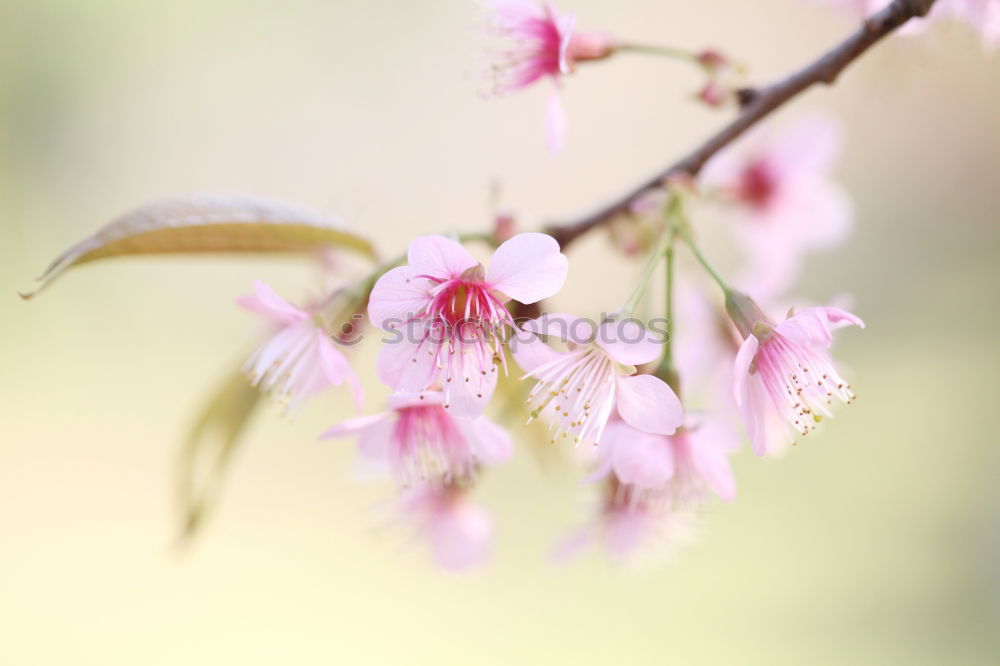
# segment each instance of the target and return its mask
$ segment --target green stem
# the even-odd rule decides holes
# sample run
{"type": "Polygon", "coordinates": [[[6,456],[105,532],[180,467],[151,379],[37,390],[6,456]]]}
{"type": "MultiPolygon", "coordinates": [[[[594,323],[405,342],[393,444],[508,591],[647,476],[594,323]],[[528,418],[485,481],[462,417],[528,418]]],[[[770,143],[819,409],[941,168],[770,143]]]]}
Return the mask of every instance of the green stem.
{"type": "Polygon", "coordinates": [[[690,231],[685,229],[681,236],[698,262],[702,267],[720,287],[725,294],[731,293],[731,289],[715,269],[711,265],[704,256],[691,237],[690,231]]]}
{"type": "Polygon", "coordinates": [[[664,46],[634,43],[626,43],[616,45],[617,52],[628,52],[665,57],[676,60],[688,62],[698,62],[698,54],[678,48],[664,46]]]}
{"type": "Polygon", "coordinates": [[[654,249],[651,253],[643,269],[636,287],[620,311],[624,316],[632,316],[647,287],[654,270],[664,256],[667,249],[672,242],[672,232],[668,226],[661,235],[654,249]]]}
{"type": "Polygon", "coordinates": [[[680,387],[679,376],[673,363],[672,345],[674,334],[673,298],[674,290],[675,258],[675,243],[680,231],[680,226],[686,223],[683,219],[683,210],[680,199],[680,195],[674,195],[667,210],[666,222],[670,240],[665,252],[665,313],[667,338],[664,345],[662,357],[653,374],[667,382],[678,396],[680,396],[680,387]]]}

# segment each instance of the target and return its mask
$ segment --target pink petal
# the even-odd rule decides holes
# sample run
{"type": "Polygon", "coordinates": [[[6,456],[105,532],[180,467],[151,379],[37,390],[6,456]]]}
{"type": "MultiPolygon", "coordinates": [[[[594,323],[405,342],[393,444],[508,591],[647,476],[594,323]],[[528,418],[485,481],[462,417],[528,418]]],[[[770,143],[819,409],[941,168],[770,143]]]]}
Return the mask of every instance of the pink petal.
{"type": "Polygon", "coordinates": [[[634,485],[644,489],[653,489],[663,487],[675,472],[674,459],[670,443],[665,436],[651,434],[637,430],[623,422],[612,422],[606,427],[601,446],[609,446],[612,467],[616,477],[623,483],[634,485]]]}
{"type": "Polygon", "coordinates": [[[841,124],[831,117],[818,115],[800,121],[772,139],[769,151],[772,164],[784,176],[796,177],[805,174],[825,174],[832,166],[840,150],[843,134],[841,124]]]}
{"type": "Polygon", "coordinates": [[[651,375],[634,375],[629,377],[618,377],[616,383],[618,393],[616,404],[619,413],[628,424],[643,432],[670,435],[683,424],[684,416],[683,408],[677,396],[665,382],[651,375]]]}
{"type": "Polygon", "coordinates": [[[364,392],[359,378],[350,365],[343,353],[338,350],[332,341],[324,332],[317,328],[316,333],[318,339],[319,361],[325,376],[334,386],[338,386],[346,380],[351,390],[357,411],[364,411],[364,392]]]}
{"type": "Polygon", "coordinates": [[[748,383],[750,375],[750,369],[760,344],[758,339],[751,335],[744,340],[739,349],[734,361],[734,396],[737,406],[743,406],[747,401],[748,383]]]}
{"type": "Polygon", "coordinates": [[[593,342],[596,336],[596,331],[593,323],[586,319],[567,314],[555,313],[553,314],[545,314],[535,319],[522,323],[521,328],[525,331],[555,337],[561,340],[581,345],[593,342]]]}
{"type": "Polygon", "coordinates": [[[392,414],[385,413],[383,418],[361,432],[357,444],[360,455],[368,461],[377,463],[391,471],[398,463],[399,451],[394,440],[397,420],[392,414]]]}
{"type": "Polygon", "coordinates": [[[408,407],[434,405],[442,405],[444,402],[444,397],[442,393],[438,391],[423,391],[413,393],[397,392],[390,395],[387,399],[387,404],[390,409],[395,410],[399,410],[408,407]]]}
{"type": "Polygon", "coordinates": [[[559,152],[564,148],[566,141],[566,117],[557,88],[551,94],[546,105],[544,126],[545,144],[550,153],[555,154],[559,152]]]}
{"type": "Polygon", "coordinates": [[[416,238],[410,242],[408,253],[408,262],[414,276],[425,275],[444,279],[459,276],[467,270],[476,266],[478,262],[472,257],[464,247],[455,241],[438,235],[430,235],[416,238]]]}
{"type": "Polygon", "coordinates": [[[506,429],[484,417],[478,417],[469,422],[468,427],[472,436],[468,438],[472,444],[473,453],[478,460],[487,464],[497,464],[505,462],[512,456],[513,448],[510,436],[506,429]]]}
{"type": "Polygon", "coordinates": [[[560,17],[549,4],[550,9],[549,14],[554,23],[560,36],[559,51],[559,65],[560,73],[564,75],[571,73],[572,65],[568,58],[568,51],[573,34],[576,22],[576,18],[575,14],[567,14],[560,17]]]}
{"type": "Polygon", "coordinates": [[[237,303],[244,308],[281,324],[290,324],[310,316],[306,312],[288,303],[275,293],[271,287],[259,280],[254,280],[252,287],[254,293],[237,297],[237,303]]]}
{"type": "Polygon", "coordinates": [[[376,360],[376,371],[381,382],[398,391],[414,393],[424,391],[432,384],[438,373],[435,360],[437,349],[440,345],[429,339],[421,343],[415,341],[421,339],[422,331],[416,323],[414,331],[399,339],[395,339],[382,345],[376,360]]]}
{"type": "MultiPolygon", "coordinates": [[[[454,364],[450,373],[442,372],[441,376],[446,377],[450,375],[454,381],[445,382],[444,389],[446,402],[451,412],[457,416],[475,417],[481,414],[489,402],[495,390],[499,373],[491,360],[488,365],[480,369],[463,370],[460,366],[462,362],[461,352],[457,351],[454,355],[449,353],[448,357],[454,364]],[[468,381],[463,380],[467,377],[468,381]]],[[[471,350],[466,356],[472,354],[471,350]]]]}
{"type": "Polygon", "coordinates": [[[376,424],[387,420],[390,415],[387,411],[375,414],[361,416],[348,419],[332,426],[320,435],[320,439],[325,439],[356,435],[362,432],[376,424]]]}
{"type": "Polygon", "coordinates": [[[510,339],[510,350],[516,362],[525,373],[531,373],[537,368],[553,360],[564,353],[555,350],[533,333],[519,332],[510,339]]]}
{"type": "Polygon", "coordinates": [[[369,300],[368,314],[373,326],[380,329],[401,328],[408,321],[423,311],[430,300],[429,293],[429,281],[422,278],[414,278],[415,273],[411,267],[401,266],[392,269],[380,277],[373,287],[369,300]]]}
{"type": "Polygon", "coordinates": [[[707,421],[688,433],[693,465],[697,473],[722,500],[727,501],[734,499],[736,492],[735,476],[728,458],[728,452],[738,447],[739,442],[735,433],[727,425],[713,421],[707,421]]]}
{"type": "Polygon", "coordinates": [[[854,227],[854,210],[852,201],[843,187],[834,182],[825,179],[809,183],[800,183],[791,188],[794,194],[789,193],[790,200],[794,202],[795,213],[797,217],[799,234],[805,244],[809,247],[819,249],[833,248],[846,241],[854,227]]]}
{"type": "Polygon", "coordinates": [[[598,327],[596,342],[612,359],[624,365],[639,365],[653,361],[660,356],[664,342],[657,339],[656,335],[648,331],[636,321],[632,320],[606,321],[598,327]]]}
{"type": "Polygon", "coordinates": [[[498,247],[491,260],[486,280],[492,288],[522,303],[529,304],[551,296],[558,292],[564,284],[568,268],[568,260],[560,251],[558,243],[551,236],[540,233],[522,233],[511,238],[498,247]]]}
{"type": "Polygon", "coordinates": [[[433,556],[438,565],[445,569],[454,571],[467,569],[483,563],[489,554],[491,544],[493,524],[489,514],[483,507],[463,501],[458,501],[442,509],[432,518],[429,528],[429,534],[433,556]]]}
{"type": "Polygon", "coordinates": [[[812,307],[803,310],[778,324],[775,329],[780,334],[797,343],[815,347],[828,348],[832,342],[832,331],[850,325],[854,325],[864,328],[864,322],[854,315],[838,308],[824,307],[812,307]]]}

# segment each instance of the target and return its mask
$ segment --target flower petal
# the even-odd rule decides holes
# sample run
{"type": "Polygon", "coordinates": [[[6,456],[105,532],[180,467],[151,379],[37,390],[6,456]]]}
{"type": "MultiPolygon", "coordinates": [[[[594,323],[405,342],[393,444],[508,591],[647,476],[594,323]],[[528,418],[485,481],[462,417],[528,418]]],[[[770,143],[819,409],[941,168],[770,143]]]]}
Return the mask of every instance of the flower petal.
{"type": "Polygon", "coordinates": [[[290,304],[277,295],[272,288],[262,281],[256,280],[252,283],[253,293],[238,297],[237,302],[241,307],[261,315],[275,322],[282,324],[290,324],[308,317],[308,313],[290,304]]]}
{"type": "Polygon", "coordinates": [[[414,276],[424,275],[444,279],[459,276],[467,270],[479,264],[460,243],[439,235],[429,235],[415,238],[411,241],[408,251],[408,262],[414,276]]]}
{"type": "Polygon", "coordinates": [[[716,421],[707,421],[688,432],[692,463],[696,472],[719,498],[727,502],[735,498],[736,491],[735,477],[728,458],[728,453],[739,445],[736,433],[727,425],[716,421]]]}
{"type": "Polygon", "coordinates": [[[423,278],[417,278],[412,267],[402,266],[391,269],[380,277],[373,287],[368,303],[368,315],[374,327],[384,330],[400,329],[404,324],[422,312],[430,300],[429,289],[430,282],[423,278]]]}
{"type": "Polygon", "coordinates": [[[364,411],[364,392],[359,378],[350,365],[343,353],[339,351],[331,340],[324,332],[317,328],[316,331],[320,365],[326,377],[334,386],[338,386],[346,380],[351,390],[357,411],[364,411]]]}
{"type": "Polygon", "coordinates": [[[468,423],[471,436],[467,439],[471,442],[473,455],[481,462],[488,464],[497,464],[505,462],[512,456],[513,448],[510,436],[506,429],[484,417],[477,417],[468,423]]]}
{"type": "Polygon", "coordinates": [[[433,557],[437,564],[445,569],[454,571],[467,569],[483,563],[489,554],[491,544],[493,525],[491,516],[483,507],[463,500],[453,500],[435,512],[431,519],[428,531],[433,557]]]}
{"type": "Polygon", "coordinates": [[[516,362],[525,373],[530,373],[565,353],[557,351],[544,342],[536,334],[522,331],[515,334],[511,339],[509,345],[512,354],[516,362]]]}
{"type": "Polygon", "coordinates": [[[445,404],[454,415],[472,417],[481,414],[489,402],[495,390],[498,378],[497,367],[492,358],[482,359],[482,364],[473,365],[470,360],[477,351],[473,343],[469,343],[466,353],[459,351],[447,355],[451,367],[443,370],[440,376],[444,382],[445,404]],[[450,377],[451,381],[446,380],[450,377]]]}
{"type": "Polygon", "coordinates": [[[426,390],[438,376],[437,359],[441,346],[440,342],[427,338],[421,342],[423,329],[415,323],[414,330],[403,337],[387,341],[382,347],[376,360],[376,371],[381,382],[397,391],[417,393],[426,390]]]}
{"type": "Polygon", "coordinates": [[[486,279],[492,288],[522,303],[530,304],[553,295],[561,289],[565,281],[568,268],[568,260],[560,251],[557,241],[549,235],[540,233],[522,233],[511,238],[499,246],[492,257],[486,279]]]}
{"type": "Polygon", "coordinates": [[[650,362],[658,358],[662,351],[664,341],[656,339],[655,335],[646,330],[637,320],[630,319],[619,321],[608,321],[600,325],[597,332],[596,343],[607,352],[612,359],[624,365],[638,365],[650,362]]]}
{"type": "Polygon", "coordinates": [[[664,436],[639,431],[623,422],[614,421],[609,423],[602,438],[602,445],[610,448],[611,465],[616,477],[623,483],[631,484],[643,489],[654,489],[663,487],[675,473],[674,458],[669,440],[664,436]]]}
{"type": "Polygon", "coordinates": [[[566,139],[566,117],[558,89],[554,89],[550,95],[545,107],[544,124],[544,132],[545,144],[550,153],[554,154],[558,153],[565,147],[566,139]]]}
{"type": "Polygon", "coordinates": [[[755,336],[751,335],[742,342],[734,361],[734,396],[737,406],[743,406],[747,401],[748,384],[751,366],[761,343],[755,336]]]}
{"type": "Polygon", "coordinates": [[[328,439],[355,435],[363,432],[376,424],[387,420],[392,415],[388,412],[381,412],[374,414],[361,416],[348,419],[332,426],[320,435],[319,439],[328,439]]]}
{"type": "Polygon", "coordinates": [[[643,432],[670,435],[683,423],[684,417],[683,407],[675,393],[665,382],[651,375],[634,375],[627,377],[618,377],[616,382],[618,394],[616,404],[619,413],[628,424],[643,432]]]}

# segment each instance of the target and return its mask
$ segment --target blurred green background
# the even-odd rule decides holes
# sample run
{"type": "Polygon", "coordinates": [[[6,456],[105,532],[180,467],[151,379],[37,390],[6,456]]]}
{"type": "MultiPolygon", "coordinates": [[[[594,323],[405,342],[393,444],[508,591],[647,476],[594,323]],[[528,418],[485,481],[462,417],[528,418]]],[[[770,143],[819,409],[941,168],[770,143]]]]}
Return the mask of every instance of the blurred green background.
{"type": "MultiPolygon", "coordinates": [[[[745,449],[735,460],[740,487],[737,502],[710,509],[697,542],[662,567],[637,572],[614,569],[595,552],[563,569],[545,557],[554,539],[580,520],[587,495],[570,470],[542,466],[527,452],[486,476],[476,496],[496,512],[497,548],[490,569],[459,577],[440,573],[394,532],[377,527],[389,486],[352,481],[353,445],[315,442],[315,434],[347,414],[342,393],[325,394],[291,424],[269,408],[258,414],[214,521],[192,550],[177,553],[170,481],[178,443],[211,387],[254,341],[255,321],[231,303],[259,277],[293,298],[313,288],[314,269],[284,260],[196,259],[115,260],[73,271],[41,297],[27,304],[16,297],[58,252],[126,209],[162,195],[192,191],[237,191],[279,197],[329,209],[350,220],[393,254],[415,233],[482,228],[490,219],[489,183],[496,178],[526,227],[596,205],[692,146],[729,115],[687,102],[698,75],[677,64],[629,56],[585,69],[566,83],[569,150],[550,158],[541,145],[542,88],[501,101],[482,101],[474,4],[466,1],[0,0],[0,320],[2,324],[0,418],[0,664],[354,663],[996,664],[1000,655],[1000,449],[990,416],[996,408],[1000,187],[997,169],[1000,57],[985,58],[976,40],[957,25],[880,46],[828,90],[813,91],[774,118],[781,124],[817,108],[839,115],[848,131],[838,176],[856,198],[858,231],[847,247],[812,259],[796,295],[819,301],[850,291],[869,329],[845,336],[839,349],[860,400],[781,460],[758,460],[745,449]]],[[[577,0],[578,25],[685,47],[718,46],[744,59],[755,81],[767,81],[812,57],[852,27],[846,16],[791,0],[682,2],[577,0]]],[[[591,314],[620,304],[636,271],[595,236],[574,250],[568,287],[553,305],[591,314]]],[[[372,376],[365,377],[373,408],[383,394],[372,376]]]]}

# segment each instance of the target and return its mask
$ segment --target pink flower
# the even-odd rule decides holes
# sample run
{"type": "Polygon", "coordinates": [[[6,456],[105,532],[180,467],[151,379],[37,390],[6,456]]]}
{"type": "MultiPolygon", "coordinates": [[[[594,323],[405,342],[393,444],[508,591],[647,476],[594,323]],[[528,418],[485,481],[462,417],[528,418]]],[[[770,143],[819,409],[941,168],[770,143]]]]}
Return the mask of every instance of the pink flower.
{"type": "MultiPolygon", "coordinates": [[[[992,51],[1000,47],[1000,0],[938,0],[931,8],[930,13],[924,18],[911,20],[898,31],[902,34],[919,34],[929,23],[945,19],[951,19],[963,22],[979,33],[985,51],[992,51]]],[[[883,9],[890,4],[892,0],[812,0],[828,4],[837,5],[856,14],[860,17],[867,17],[883,9]]]]}
{"type": "Polygon", "coordinates": [[[708,163],[704,176],[706,187],[721,194],[730,205],[730,216],[746,256],[746,267],[736,284],[766,300],[780,294],[794,283],[800,271],[804,252],[830,248],[845,240],[853,224],[853,214],[850,201],[843,189],[829,178],[829,171],[838,151],[840,136],[838,126],[829,120],[814,118],[777,135],[756,134],[745,143],[741,151],[722,153],[708,163]]]}
{"type": "Polygon", "coordinates": [[[489,555],[492,541],[493,524],[491,516],[484,508],[469,501],[464,491],[456,486],[431,484],[415,487],[405,492],[399,504],[405,518],[414,526],[417,535],[428,542],[433,559],[441,568],[451,571],[466,570],[484,564],[489,555]]]}
{"type": "Polygon", "coordinates": [[[277,331],[253,354],[244,367],[254,385],[265,391],[273,392],[291,408],[331,386],[340,386],[345,380],[351,388],[357,410],[363,409],[364,396],[360,381],[345,357],[318,323],[312,313],[298,308],[281,299],[269,286],[260,281],[253,281],[253,294],[244,295],[236,300],[239,305],[262,316],[277,327],[277,331]]]}
{"type": "Polygon", "coordinates": [[[328,438],[359,434],[359,450],[366,459],[386,466],[405,482],[410,483],[436,478],[447,481],[472,478],[478,464],[494,464],[503,462],[510,458],[512,451],[510,437],[504,429],[484,417],[458,418],[443,408],[443,395],[437,391],[421,394],[395,394],[389,397],[389,411],[350,419],[328,429],[321,437],[328,438]]]}
{"type": "Polygon", "coordinates": [[[738,447],[739,442],[734,432],[723,422],[712,419],[702,419],[670,436],[647,433],[636,429],[619,419],[613,419],[606,428],[603,440],[604,458],[598,477],[613,473],[616,479],[637,493],[654,494],[668,499],[672,505],[702,502],[709,490],[725,501],[731,501],[735,495],[735,479],[727,456],[738,447]]]}
{"type": "Polygon", "coordinates": [[[598,444],[609,418],[615,410],[629,425],[643,432],[665,435],[673,434],[683,421],[683,409],[678,398],[666,383],[651,375],[637,374],[634,365],[648,363],[659,357],[663,345],[635,321],[605,322],[595,329],[587,320],[565,315],[545,315],[527,323],[523,332],[511,341],[512,353],[526,374],[537,381],[528,398],[532,419],[543,415],[556,428],[552,440],[572,436],[574,443],[598,444]],[[568,351],[557,351],[539,339],[538,334],[556,337],[567,343],[568,351]]]}
{"type": "Polygon", "coordinates": [[[604,488],[604,494],[595,512],[586,524],[574,530],[556,545],[553,555],[556,562],[562,563],[577,555],[593,542],[603,546],[610,561],[616,564],[637,564],[642,556],[649,560],[661,560],[691,539],[693,528],[693,515],[690,511],[669,509],[668,504],[652,493],[638,494],[612,477],[604,488]]]}
{"type": "Polygon", "coordinates": [[[832,343],[832,331],[850,325],[864,327],[862,320],[846,311],[830,307],[811,307],[791,316],[776,325],[752,307],[730,308],[738,328],[745,337],[734,362],[734,395],[755,453],[761,455],[774,451],[783,444],[794,440],[793,433],[808,434],[825,417],[833,417],[829,408],[835,398],[847,404],[855,398],[850,386],[838,373],[827,351],[832,343]]]}
{"type": "Polygon", "coordinates": [[[379,379],[399,392],[418,393],[436,385],[444,392],[444,406],[466,414],[477,414],[485,407],[496,385],[498,364],[507,369],[502,346],[505,328],[514,322],[504,304],[510,297],[528,305],[557,293],[566,279],[567,260],[552,237],[537,233],[523,233],[501,244],[494,254],[488,272],[459,243],[440,236],[423,236],[411,241],[408,254],[409,265],[395,268],[380,277],[371,294],[368,311],[374,325],[397,336],[385,342],[377,361],[379,379]]]}
{"type": "Polygon", "coordinates": [[[565,142],[565,116],[558,92],[558,84],[562,77],[572,72],[577,62],[601,59],[609,56],[615,49],[614,42],[605,35],[597,33],[574,33],[575,16],[571,14],[560,16],[551,3],[537,3],[530,0],[494,0],[488,3],[488,23],[496,35],[510,42],[510,46],[493,54],[491,68],[495,78],[494,93],[500,95],[520,90],[544,78],[551,78],[556,85],[547,104],[545,114],[545,135],[547,147],[553,152],[561,150],[565,142]]]}
{"type": "Polygon", "coordinates": [[[940,0],[932,10],[932,17],[939,16],[947,16],[965,23],[979,33],[984,49],[988,52],[997,50],[1000,46],[1000,0],[940,0]]]}

